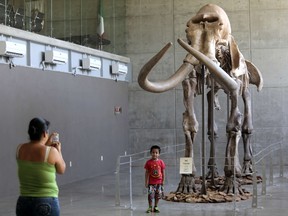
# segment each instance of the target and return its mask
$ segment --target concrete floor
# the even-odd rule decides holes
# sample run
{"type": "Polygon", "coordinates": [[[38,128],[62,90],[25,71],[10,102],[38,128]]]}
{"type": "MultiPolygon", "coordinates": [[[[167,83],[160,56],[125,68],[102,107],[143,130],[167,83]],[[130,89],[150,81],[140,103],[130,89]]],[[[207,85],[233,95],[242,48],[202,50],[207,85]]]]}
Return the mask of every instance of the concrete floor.
{"type": "MultiPolygon", "coordinates": [[[[93,178],[60,187],[60,195],[61,215],[78,216],[135,216],[154,215],[177,216],[186,216],[190,215],[197,216],[228,216],[232,215],[247,216],[254,216],[258,215],[265,216],[287,216],[288,196],[288,180],[286,176],[282,177],[275,177],[272,185],[267,186],[266,191],[266,195],[261,195],[261,186],[259,184],[257,208],[252,208],[252,198],[248,200],[234,203],[202,204],[178,203],[161,200],[159,206],[161,213],[145,213],[147,205],[146,195],[141,187],[143,179],[134,179],[132,202],[132,209],[129,194],[129,181],[121,185],[121,193],[120,206],[116,206],[115,201],[115,173],[93,178]]],[[[8,198],[0,198],[0,216],[10,216],[15,215],[15,203],[18,196],[12,196],[8,198]]],[[[177,187],[177,181],[179,181],[179,175],[175,175],[173,179],[170,173],[170,179],[165,187],[166,192],[174,191],[177,187]]],[[[252,192],[250,185],[247,189],[252,192]]]]}

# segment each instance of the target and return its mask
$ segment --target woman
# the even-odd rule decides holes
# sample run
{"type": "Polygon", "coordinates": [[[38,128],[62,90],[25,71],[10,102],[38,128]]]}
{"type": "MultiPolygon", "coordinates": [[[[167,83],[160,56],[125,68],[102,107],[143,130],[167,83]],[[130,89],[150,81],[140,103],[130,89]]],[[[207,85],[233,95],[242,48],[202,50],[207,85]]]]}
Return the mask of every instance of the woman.
{"type": "Polygon", "coordinates": [[[17,216],[60,216],[60,210],[58,198],[58,194],[59,190],[56,181],[56,173],[61,174],[65,172],[66,165],[61,152],[61,143],[57,140],[52,139],[59,134],[53,133],[49,136],[49,127],[50,123],[46,119],[40,118],[33,118],[30,122],[28,131],[30,142],[19,145],[17,149],[17,155],[16,153],[18,168],[18,175],[20,186],[20,195],[17,202],[16,211],[17,216]]]}

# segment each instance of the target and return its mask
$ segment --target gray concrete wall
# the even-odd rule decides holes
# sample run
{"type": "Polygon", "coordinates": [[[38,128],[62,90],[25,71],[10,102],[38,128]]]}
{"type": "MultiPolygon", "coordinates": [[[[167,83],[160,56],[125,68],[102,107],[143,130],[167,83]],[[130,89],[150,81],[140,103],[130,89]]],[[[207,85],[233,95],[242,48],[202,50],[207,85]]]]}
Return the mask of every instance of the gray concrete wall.
{"type": "MultiPolygon", "coordinates": [[[[175,144],[184,143],[184,136],[182,130],[182,114],[184,110],[181,86],[164,93],[156,94],[145,92],[138,86],[137,77],[141,67],[170,40],[174,45],[155,68],[150,76],[151,80],[163,80],[175,72],[181,64],[186,53],[176,42],[177,38],[185,38],[186,22],[203,6],[208,3],[213,3],[222,7],[227,13],[230,19],[232,28],[232,34],[245,58],[252,61],[262,72],[264,80],[264,87],[260,93],[256,91],[255,87],[251,85],[254,128],[253,144],[255,151],[283,139],[283,144],[287,145],[288,116],[286,110],[288,104],[287,91],[288,77],[286,73],[287,68],[288,38],[287,22],[288,18],[288,1],[284,0],[273,2],[266,0],[252,0],[234,1],[213,0],[209,1],[197,0],[157,0],[153,1],[135,0],[126,0],[127,55],[131,58],[133,73],[133,81],[129,87],[129,108],[130,144],[135,152],[146,149],[153,144],[158,144],[162,146],[175,144]]],[[[222,91],[220,98],[222,110],[216,114],[219,130],[219,143],[216,152],[218,157],[224,157],[226,136],[225,132],[226,114],[226,97],[222,91]]],[[[196,99],[196,111],[201,129],[201,96],[196,99]]],[[[195,141],[196,157],[199,157],[199,152],[201,140],[201,132],[200,130],[195,141]]],[[[242,148],[240,144],[240,157],[242,157],[242,148]]]]}
{"type": "Polygon", "coordinates": [[[18,189],[17,169],[16,167],[15,152],[18,144],[28,141],[28,124],[31,119],[36,116],[41,116],[48,119],[51,123],[51,127],[50,131],[58,131],[62,145],[63,155],[66,161],[67,167],[66,174],[57,177],[60,185],[91,177],[113,172],[116,166],[116,159],[118,155],[123,155],[125,151],[129,152],[128,145],[128,83],[124,82],[78,75],[74,76],[70,74],[46,70],[35,69],[20,66],[10,69],[7,64],[0,64],[0,135],[1,139],[0,144],[0,168],[1,172],[0,183],[0,193],[2,197],[17,193],[18,189]],[[114,106],[122,106],[122,114],[114,115],[114,106]]]}
{"type": "MultiPolygon", "coordinates": [[[[82,45],[94,48],[98,47],[98,41],[96,44],[98,22],[99,0],[74,0],[66,1],[60,0],[62,1],[53,1],[51,6],[50,2],[46,2],[45,7],[46,13],[44,29],[40,33],[48,36],[52,36],[58,38],[67,38],[69,41],[69,37],[82,36],[82,45]],[[91,40],[85,41],[85,36],[91,36],[91,40]],[[51,29],[51,21],[52,23],[52,32],[51,29]],[[51,7],[53,9],[51,14],[51,7]]],[[[121,55],[125,52],[125,0],[106,0],[102,2],[102,6],[104,21],[104,33],[103,38],[110,41],[110,45],[104,45],[102,49],[109,52],[121,55]]]]}

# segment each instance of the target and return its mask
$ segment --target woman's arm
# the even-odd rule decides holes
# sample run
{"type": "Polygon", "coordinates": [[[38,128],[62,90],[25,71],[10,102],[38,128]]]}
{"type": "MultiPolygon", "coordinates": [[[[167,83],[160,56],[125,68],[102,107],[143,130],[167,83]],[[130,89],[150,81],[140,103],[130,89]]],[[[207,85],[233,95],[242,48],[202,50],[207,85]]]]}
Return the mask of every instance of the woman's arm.
{"type": "Polygon", "coordinates": [[[57,174],[63,174],[65,172],[66,168],[66,164],[63,158],[61,150],[61,143],[59,142],[54,142],[52,146],[50,154],[51,154],[51,159],[53,164],[55,164],[57,174]]]}

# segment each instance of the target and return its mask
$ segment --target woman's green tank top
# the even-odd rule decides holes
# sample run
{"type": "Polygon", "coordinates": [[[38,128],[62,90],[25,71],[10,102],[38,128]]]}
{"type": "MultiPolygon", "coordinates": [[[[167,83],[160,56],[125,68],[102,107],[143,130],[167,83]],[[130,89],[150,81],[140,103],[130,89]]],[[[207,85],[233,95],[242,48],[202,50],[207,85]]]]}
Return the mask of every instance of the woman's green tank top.
{"type": "Polygon", "coordinates": [[[38,197],[58,197],[59,190],[57,185],[56,178],[56,170],[55,166],[50,164],[46,162],[37,162],[25,161],[17,159],[18,169],[18,176],[20,184],[20,192],[21,196],[38,197]]]}

